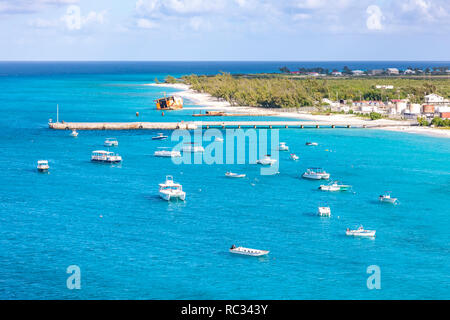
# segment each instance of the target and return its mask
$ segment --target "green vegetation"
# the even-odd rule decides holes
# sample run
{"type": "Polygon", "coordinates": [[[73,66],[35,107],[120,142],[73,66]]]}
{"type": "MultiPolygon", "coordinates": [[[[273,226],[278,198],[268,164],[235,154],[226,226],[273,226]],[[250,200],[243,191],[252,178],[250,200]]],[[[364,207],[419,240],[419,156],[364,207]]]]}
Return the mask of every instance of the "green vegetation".
{"type": "Polygon", "coordinates": [[[169,83],[172,84],[177,82],[177,79],[172,76],[168,75],[165,79],[165,83],[169,83]]]}
{"type": "Polygon", "coordinates": [[[432,125],[434,125],[436,127],[450,127],[450,119],[444,119],[437,117],[436,117],[432,119],[431,124],[432,125]]]}
{"type": "Polygon", "coordinates": [[[418,117],[417,119],[419,126],[428,126],[429,124],[428,119],[427,121],[426,117],[418,117]]]}
{"type": "MultiPolygon", "coordinates": [[[[203,76],[191,75],[182,77],[182,81],[192,86],[194,90],[211,94],[212,96],[223,99],[234,105],[243,105],[273,108],[296,108],[304,106],[320,106],[323,98],[333,100],[337,98],[347,100],[347,104],[351,104],[350,100],[381,100],[409,98],[412,103],[421,103],[425,94],[434,93],[450,98],[450,80],[441,78],[357,78],[328,78],[315,79],[287,74],[231,75],[227,73],[222,73],[214,76],[203,76]],[[376,85],[388,85],[394,85],[394,90],[384,89],[376,89],[376,85]]],[[[174,83],[176,79],[168,75],[165,82],[174,83]]]]}
{"type": "Polygon", "coordinates": [[[369,115],[370,119],[373,120],[381,119],[382,117],[383,116],[379,113],[375,112],[371,112],[369,115]]]}

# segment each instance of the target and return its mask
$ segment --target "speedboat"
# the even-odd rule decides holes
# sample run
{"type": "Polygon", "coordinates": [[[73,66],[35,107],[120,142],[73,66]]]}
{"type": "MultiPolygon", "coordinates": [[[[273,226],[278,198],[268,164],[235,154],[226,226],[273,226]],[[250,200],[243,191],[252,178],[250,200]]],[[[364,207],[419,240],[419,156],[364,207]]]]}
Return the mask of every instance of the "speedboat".
{"type": "Polygon", "coordinates": [[[196,145],[196,143],[185,143],[185,145],[183,145],[182,150],[184,152],[200,153],[204,152],[204,148],[200,145],[196,145]]]}
{"type": "Polygon", "coordinates": [[[246,177],[246,174],[241,174],[230,172],[226,172],[225,175],[226,177],[233,178],[242,178],[246,177]]]}
{"type": "Polygon", "coordinates": [[[122,161],[122,157],[119,155],[113,152],[101,150],[96,150],[98,151],[93,151],[91,157],[91,161],[95,162],[114,163],[118,163],[122,161]]]}
{"type": "Polygon", "coordinates": [[[225,140],[223,138],[219,137],[215,137],[214,141],[217,142],[222,142],[225,140]]]}
{"type": "Polygon", "coordinates": [[[70,133],[70,136],[75,137],[79,136],[78,135],[78,133],[75,129],[71,131],[73,132],[70,133]]]}
{"type": "Polygon", "coordinates": [[[355,230],[351,230],[348,228],[347,227],[346,234],[348,236],[353,236],[370,237],[375,237],[376,231],[377,230],[365,230],[362,225],[359,228],[355,230]]]}
{"type": "Polygon", "coordinates": [[[329,179],[330,175],[330,174],[324,171],[323,169],[319,168],[308,168],[304,174],[303,173],[302,177],[307,179],[318,180],[325,179],[325,180],[329,179]]]}
{"type": "Polygon", "coordinates": [[[179,151],[169,150],[163,150],[168,148],[164,147],[159,147],[158,150],[154,152],[154,156],[157,157],[181,157],[181,153],[179,151]]]}
{"type": "Polygon", "coordinates": [[[279,151],[289,151],[289,147],[287,146],[285,142],[280,142],[279,145],[279,151]]]}
{"type": "Polygon", "coordinates": [[[168,138],[168,136],[166,136],[162,133],[158,133],[157,136],[152,137],[152,140],[164,140],[168,138]]]}
{"type": "Polygon", "coordinates": [[[318,143],[314,142],[306,142],[306,145],[309,146],[318,146],[318,143]]]}
{"type": "Polygon", "coordinates": [[[107,138],[104,142],[104,146],[110,147],[117,146],[118,146],[118,142],[116,138],[107,138]]]}
{"type": "Polygon", "coordinates": [[[242,247],[237,247],[234,245],[233,244],[229,251],[232,253],[244,255],[253,256],[261,256],[266,255],[270,252],[266,250],[261,250],[248,248],[242,247]]]}
{"type": "Polygon", "coordinates": [[[266,165],[272,165],[278,161],[275,159],[273,159],[269,156],[271,155],[265,155],[262,159],[258,159],[256,162],[257,164],[266,165]]]}
{"type": "Polygon", "coordinates": [[[292,153],[291,155],[290,153],[290,158],[295,161],[299,159],[300,158],[296,155],[292,153]]]}
{"type": "Polygon", "coordinates": [[[320,216],[329,217],[331,216],[331,212],[330,207],[318,207],[318,215],[320,216]]]}
{"type": "Polygon", "coordinates": [[[177,183],[173,181],[173,177],[169,175],[168,175],[165,182],[159,184],[159,194],[162,199],[169,201],[175,199],[185,200],[186,194],[182,189],[182,185],[177,183]]]}
{"type": "Polygon", "coordinates": [[[351,187],[352,186],[348,185],[339,184],[338,181],[333,181],[335,182],[332,182],[327,185],[322,185],[318,188],[321,190],[326,191],[346,191],[350,189],[351,187]]]}
{"type": "Polygon", "coordinates": [[[37,163],[37,170],[40,172],[48,172],[49,168],[48,161],[46,160],[38,160],[37,163]]]}
{"type": "Polygon", "coordinates": [[[396,204],[398,203],[398,199],[396,198],[391,197],[390,193],[388,192],[387,191],[384,195],[380,195],[379,198],[380,201],[383,202],[387,203],[396,204]]]}

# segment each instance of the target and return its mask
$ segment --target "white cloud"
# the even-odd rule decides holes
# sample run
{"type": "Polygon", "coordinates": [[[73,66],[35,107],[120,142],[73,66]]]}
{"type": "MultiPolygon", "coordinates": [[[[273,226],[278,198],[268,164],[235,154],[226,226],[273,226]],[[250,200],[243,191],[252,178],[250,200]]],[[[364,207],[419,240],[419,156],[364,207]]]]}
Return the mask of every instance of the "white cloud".
{"type": "Polygon", "coordinates": [[[136,23],[139,28],[148,29],[153,29],[158,27],[158,24],[154,22],[144,18],[139,18],[136,23]]]}
{"type": "Polygon", "coordinates": [[[81,13],[81,8],[76,5],[71,5],[66,9],[66,14],[61,17],[61,19],[64,23],[67,29],[71,31],[75,30],[79,30],[84,27],[88,25],[97,24],[104,24],[105,20],[106,11],[96,12],[91,10],[85,17],[81,13]]]}
{"type": "Polygon", "coordinates": [[[372,30],[382,30],[383,28],[381,21],[384,17],[382,12],[380,8],[376,5],[371,5],[366,9],[366,13],[369,15],[366,21],[366,23],[367,29],[372,30]]]}

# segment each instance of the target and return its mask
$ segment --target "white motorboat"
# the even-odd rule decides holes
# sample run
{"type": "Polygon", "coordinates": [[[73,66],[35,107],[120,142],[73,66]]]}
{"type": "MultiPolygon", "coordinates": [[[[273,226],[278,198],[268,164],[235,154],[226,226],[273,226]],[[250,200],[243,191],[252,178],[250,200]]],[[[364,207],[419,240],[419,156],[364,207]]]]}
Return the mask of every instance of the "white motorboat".
{"type": "Polygon", "coordinates": [[[248,248],[242,247],[237,247],[234,245],[233,244],[229,251],[232,253],[244,255],[253,256],[261,256],[266,255],[270,252],[266,250],[261,250],[248,248]]]}
{"type": "Polygon", "coordinates": [[[262,159],[258,159],[256,162],[257,164],[266,165],[272,165],[278,161],[275,159],[273,159],[269,156],[271,155],[265,155],[262,159]]]}
{"type": "Polygon", "coordinates": [[[353,236],[370,237],[375,237],[376,231],[377,230],[365,230],[362,225],[359,228],[355,230],[351,230],[348,228],[347,227],[346,234],[348,236],[353,236]]]}
{"type": "Polygon", "coordinates": [[[323,179],[326,180],[330,178],[330,174],[324,171],[323,169],[319,168],[308,168],[304,174],[301,176],[306,179],[319,180],[323,179]]]}
{"type": "Polygon", "coordinates": [[[183,152],[200,153],[204,152],[204,148],[200,145],[198,145],[195,143],[185,143],[185,145],[183,145],[182,150],[183,152]]]}
{"type": "Polygon", "coordinates": [[[162,133],[158,133],[157,136],[152,137],[152,140],[164,140],[168,138],[168,136],[167,136],[162,133]]]}
{"type": "Polygon", "coordinates": [[[347,191],[352,187],[349,185],[339,184],[338,181],[333,181],[335,182],[332,182],[327,185],[322,185],[318,188],[321,190],[326,191],[347,191]]]}
{"type": "Polygon", "coordinates": [[[295,161],[299,159],[300,158],[296,155],[292,153],[291,155],[290,153],[290,158],[295,161]]]}
{"type": "Polygon", "coordinates": [[[154,156],[157,157],[171,157],[169,158],[177,157],[181,157],[181,153],[179,151],[169,150],[164,150],[166,149],[170,149],[167,147],[160,147],[159,149],[154,152],[154,156]]]}
{"type": "Polygon", "coordinates": [[[119,155],[113,152],[101,150],[96,150],[98,151],[93,151],[91,157],[91,161],[95,162],[114,163],[118,163],[122,161],[122,157],[119,155]]]}
{"type": "Polygon", "coordinates": [[[78,133],[75,129],[71,131],[73,132],[70,133],[70,136],[75,137],[79,136],[78,135],[78,133]]]}
{"type": "Polygon", "coordinates": [[[279,145],[279,151],[289,151],[289,147],[287,146],[285,142],[280,142],[279,145]]]}
{"type": "Polygon", "coordinates": [[[215,137],[214,141],[217,142],[222,142],[225,140],[223,138],[219,137],[215,137]]]}
{"type": "Polygon", "coordinates": [[[383,202],[387,203],[396,204],[398,203],[398,199],[396,198],[391,197],[390,193],[388,192],[387,191],[384,195],[380,195],[379,198],[380,201],[383,202]]]}
{"type": "Polygon", "coordinates": [[[310,146],[318,146],[318,143],[316,142],[306,142],[305,145],[310,146]]]}
{"type": "Polygon", "coordinates": [[[331,216],[331,212],[330,207],[318,207],[318,215],[320,216],[329,217],[331,216]]]}
{"type": "Polygon", "coordinates": [[[118,142],[116,138],[107,138],[104,142],[104,146],[111,147],[118,146],[118,142]]]}
{"type": "Polygon", "coordinates": [[[37,170],[40,172],[48,172],[49,168],[48,161],[46,160],[38,160],[37,163],[37,170]]]}
{"type": "Polygon", "coordinates": [[[246,177],[246,174],[241,174],[230,172],[226,172],[225,175],[226,177],[233,178],[242,178],[246,177]]]}
{"type": "Polygon", "coordinates": [[[185,200],[186,194],[182,189],[182,185],[177,183],[173,181],[173,177],[169,175],[168,175],[165,182],[159,184],[159,194],[161,198],[168,201],[176,199],[185,200]]]}

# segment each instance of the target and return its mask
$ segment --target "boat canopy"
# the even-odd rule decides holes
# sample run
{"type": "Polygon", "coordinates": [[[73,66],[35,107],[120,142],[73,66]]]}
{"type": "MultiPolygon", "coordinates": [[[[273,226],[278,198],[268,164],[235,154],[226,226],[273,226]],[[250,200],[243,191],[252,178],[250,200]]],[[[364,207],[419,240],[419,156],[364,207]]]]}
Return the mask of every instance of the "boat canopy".
{"type": "Polygon", "coordinates": [[[113,152],[102,150],[98,150],[96,151],[92,151],[92,154],[99,154],[110,155],[114,154],[113,152]]]}

